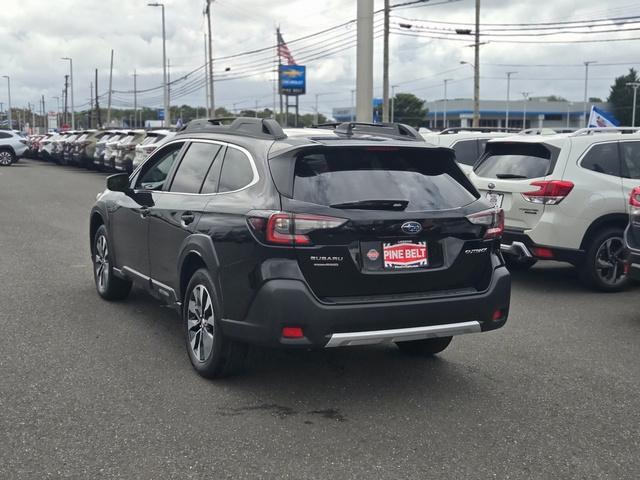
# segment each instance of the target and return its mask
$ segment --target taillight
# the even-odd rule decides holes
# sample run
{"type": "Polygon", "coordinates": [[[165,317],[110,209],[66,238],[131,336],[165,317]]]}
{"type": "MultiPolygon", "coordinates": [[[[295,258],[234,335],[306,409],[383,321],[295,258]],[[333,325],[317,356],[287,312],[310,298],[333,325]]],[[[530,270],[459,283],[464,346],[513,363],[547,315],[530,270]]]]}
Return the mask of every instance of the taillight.
{"type": "Polygon", "coordinates": [[[347,222],[348,220],[340,218],[318,215],[277,212],[269,215],[266,219],[260,216],[249,216],[248,223],[254,231],[263,235],[266,242],[278,245],[311,245],[311,240],[308,235],[312,231],[331,229],[339,227],[347,222]]]}
{"type": "Polygon", "coordinates": [[[640,215],[640,186],[638,186],[633,188],[630,194],[629,200],[629,204],[631,207],[630,211],[631,215],[638,216],[640,215]]]}
{"type": "Polygon", "coordinates": [[[546,181],[540,181],[532,182],[531,185],[539,187],[539,190],[522,193],[523,198],[528,202],[549,205],[554,205],[558,204],[570,193],[574,186],[573,182],[556,180],[550,180],[546,181]]]}
{"type": "Polygon", "coordinates": [[[504,229],[504,211],[501,209],[491,209],[468,215],[467,218],[473,224],[485,226],[487,227],[483,238],[488,239],[500,238],[502,236],[504,229]]]}

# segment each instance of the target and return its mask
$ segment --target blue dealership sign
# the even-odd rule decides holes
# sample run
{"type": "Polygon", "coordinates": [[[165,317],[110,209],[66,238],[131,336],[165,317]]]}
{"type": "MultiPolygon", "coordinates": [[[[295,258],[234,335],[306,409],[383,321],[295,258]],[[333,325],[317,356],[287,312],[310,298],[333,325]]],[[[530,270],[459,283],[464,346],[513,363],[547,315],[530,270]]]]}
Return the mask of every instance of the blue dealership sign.
{"type": "Polygon", "coordinates": [[[164,109],[158,109],[157,114],[157,119],[160,120],[164,120],[164,109]]]}
{"type": "Polygon", "coordinates": [[[288,95],[298,95],[306,93],[306,67],[299,65],[279,65],[279,73],[280,93],[288,95]]]}

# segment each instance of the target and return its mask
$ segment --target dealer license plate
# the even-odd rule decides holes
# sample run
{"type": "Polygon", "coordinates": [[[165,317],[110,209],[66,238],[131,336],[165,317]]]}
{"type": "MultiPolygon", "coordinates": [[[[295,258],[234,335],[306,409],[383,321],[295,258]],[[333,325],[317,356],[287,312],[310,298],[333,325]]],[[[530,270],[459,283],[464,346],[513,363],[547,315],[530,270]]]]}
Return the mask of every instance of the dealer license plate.
{"type": "Polygon", "coordinates": [[[428,252],[426,242],[417,242],[405,241],[407,242],[387,243],[383,243],[383,256],[385,269],[397,269],[418,268],[428,266],[428,252]]]}

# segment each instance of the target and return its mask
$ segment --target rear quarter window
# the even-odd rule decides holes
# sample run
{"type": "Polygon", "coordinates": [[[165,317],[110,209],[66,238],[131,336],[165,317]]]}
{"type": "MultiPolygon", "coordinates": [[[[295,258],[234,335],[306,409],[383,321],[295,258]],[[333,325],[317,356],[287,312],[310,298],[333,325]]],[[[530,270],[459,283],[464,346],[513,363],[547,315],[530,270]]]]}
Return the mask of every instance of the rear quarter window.
{"type": "Polygon", "coordinates": [[[299,154],[296,160],[294,175],[293,199],[326,206],[371,200],[389,200],[408,201],[405,211],[419,211],[458,208],[473,202],[477,198],[471,186],[469,190],[464,185],[466,178],[447,151],[429,149],[373,148],[329,148],[299,154]]]}
{"type": "Polygon", "coordinates": [[[608,175],[617,176],[621,176],[621,164],[619,155],[618,142],[613,142],[593,145],[584,156],[580,164],[584,168],[596,172],[608,175]]]}
{"type": "Polygon", "coordinates": [[[469,140],[459,141],[452,146],[454,150],[456,155],[456,159],[459,163],[470,166],[473,166],[478,159],[478,155],[477,140],[473,139],[474,140],[469,140]]]}

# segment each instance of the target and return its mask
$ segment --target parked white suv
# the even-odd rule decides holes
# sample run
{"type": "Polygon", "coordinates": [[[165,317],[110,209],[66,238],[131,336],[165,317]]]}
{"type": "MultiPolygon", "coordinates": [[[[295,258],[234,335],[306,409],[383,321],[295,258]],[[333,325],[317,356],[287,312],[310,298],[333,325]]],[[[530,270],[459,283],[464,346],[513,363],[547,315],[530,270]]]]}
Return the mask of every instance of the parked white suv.
{"type": "Polygon", "coordinates": [[[421,133],[427,143],[433,144],[454,149],[457,163],[467,176],[471,171],[475,163],[479,158],[483,154],[486,142],[491,139],[504,137],[515,134],[515,130],[510,133],[503,129],[487,128],[450,128],[437,132],[421,133]]]}
{"type": "Polygon", "coordinates": [[[28,147],[26,138],[21,133],[8,130],[0,130],[0,166],[8,166],[16,162],[20,157],[24,155],[28,147]]]}
{"type": "Polygon", "coordinates": [[[623,233],[628,221],[628,195],[640,178],[640,129],[612,129],[582,129],[573,133],[544,136],[518,135],[488,142],[485,152],[473,169],[469,178],[488,201],[505,211],[505,230],[502,242],[502,250],[509,265],[513,268],[532,266],[537,260],[552,260],[569,262],[580,269],[581,278],[589,285],[603,291],[619,291],[629,282],[625,271],[623,233]]]}

